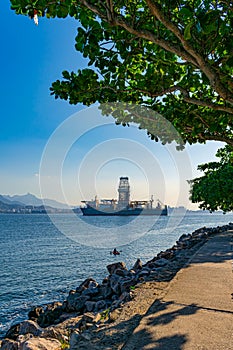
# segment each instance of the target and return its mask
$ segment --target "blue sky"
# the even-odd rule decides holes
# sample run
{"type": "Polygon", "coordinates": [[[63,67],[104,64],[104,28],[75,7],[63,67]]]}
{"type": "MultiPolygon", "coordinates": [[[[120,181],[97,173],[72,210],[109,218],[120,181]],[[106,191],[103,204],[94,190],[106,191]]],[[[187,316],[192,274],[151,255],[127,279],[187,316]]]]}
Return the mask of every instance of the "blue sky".
{"type": "MultiPolygon", "coordinates": [[[[86,115],[82,105],[74,106],[69,105],[66,101],[56,100],[50,95],[49,88],[54,80],[60,79],[62,70],[75,70],[86,67],[86,62],[74,48],[78,22],[72,19],[39,19],[39,27],[35,26],[32,20],[24,16],[18,16],[11,10],[9,1],[1,2],[0,17],[0,24],[1,34],[0,41],[1,53],[0,58],[1,80],[0,88],[1,108],[0,169],[0,194],[23,194],[28,192],[40,196],[39,176],[41,157],[47,142],[56,129],[61,128],[62,123],[75,113],[80,112],[78,120],[85,123],[86,115]]],[[[193,207],[188,201],[188,188],[184,178],[180,180],[180,174],[175,174],[177,166],[171,158],[168,150],[148,139],[144,132],[134,127],[126,128],[116,126],[112,123],[104,126],[99,118],[99,127],[93,128],[89,127],[88,132],[77,140],[71,145],[63,163],[62,176],[64,198],[58,193],[57,187],[53,184],[61,182],[59,178],[49,183],[45,195],[58,200],[66,199],[73,204],[79,203],[83,196],[91,196],[92,191],[98,192],[99,196],[114,196],[119,176],[130,176],[133,183],[132,192],[133,197],[148,195],[152,187],[160,187],[159,195],[169,204],[186,205],[193,207]],[[160,176],[153,185],[153,177],[155,173],[160,176]],[[152,162],[157,170],[149,169],[152,162]],[[127,155],[119,149],[128,149],[127,155]],[[181,189],[177,190],[179,180],[181,189]],[[78,188],[78,181],[82,188],[78,188]],[[95,164],[94,168],[89,165],[95,164]]],[[[194,177],[198,175],[196,168],[198,164],[212,160],[220,144],[216,142],[210,142],[206,145],[195,145],[186,148],[194,177]]]]}

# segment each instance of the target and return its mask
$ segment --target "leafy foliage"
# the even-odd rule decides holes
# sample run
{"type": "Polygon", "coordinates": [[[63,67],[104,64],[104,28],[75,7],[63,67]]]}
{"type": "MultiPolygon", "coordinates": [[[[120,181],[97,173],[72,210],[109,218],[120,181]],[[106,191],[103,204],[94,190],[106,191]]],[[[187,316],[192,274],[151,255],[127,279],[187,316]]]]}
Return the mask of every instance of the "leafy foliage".
{"type": "Polygon", "coordinates": [[[198,169],[204,172],[204,176],[195,179],[190,182],[192,186],[191,191],[191,199],[193,203],[200,203],[199,207],[208,210],[213,211],[221,209],[225,212],[233,210],[233,148],[229,145],[219,150],[216,155],[217,157],[221,158],[220,162],[212,162],[205,164],[199,165],[198,169]]]}
{"type": "MultiPolygon", "coordinates": [[[[189,0],[157,0],[121,0],[117,1],[109,0],[11,0],[12,8],[17,14],[24,14],[32,18],[36,14],[40,16],[65,18],[69,15],[78,20],[78,30],[75,47],[88,59],[88,68],[74,72],[63,71],[63,80],[58,80],[52,84],[51,92],[55,97],[67,100],[72,104],[82,103],[87,106],[95,102],[105,103],[107,102],[143,105],[155,111],[171,122],[179,132],[184,142],[194,143],[209,140],[218,140],[233,145],[232,133],[233,95],[233,5],[231,1],[189,0]]],[[[125,113],[118,113],[117,108],[114,115],[116,122],[125,125],[131,122],[136,122],[140,128],[146,129],[150,137],[156,141],[160,138],[164,142],[171,141],[172,135],[161,136],[159,128],[155,126],[157,120],[152,120],[143,114],[125,113]]]]}

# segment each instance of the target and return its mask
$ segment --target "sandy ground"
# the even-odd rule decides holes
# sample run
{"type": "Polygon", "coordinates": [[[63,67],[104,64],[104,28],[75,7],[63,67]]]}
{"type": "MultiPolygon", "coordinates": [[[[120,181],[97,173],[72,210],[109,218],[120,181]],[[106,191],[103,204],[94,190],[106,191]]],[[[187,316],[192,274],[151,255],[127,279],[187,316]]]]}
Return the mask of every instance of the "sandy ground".
{"type": "Polygon", "coordinates": [[[208,242],[203,245],[193,257],[188,265],[179,271],[175,278],[170,283],[164,296],[157,302],[152,305],[124,346],[123,350],[149,349],[168,350],[229,350],[233,349],[233,302],[232,298],[233,288],[233,279],[232,266],[233,252],[232,248],[233,244],[233,232],[228,232],[211,238],[208,242]]]}

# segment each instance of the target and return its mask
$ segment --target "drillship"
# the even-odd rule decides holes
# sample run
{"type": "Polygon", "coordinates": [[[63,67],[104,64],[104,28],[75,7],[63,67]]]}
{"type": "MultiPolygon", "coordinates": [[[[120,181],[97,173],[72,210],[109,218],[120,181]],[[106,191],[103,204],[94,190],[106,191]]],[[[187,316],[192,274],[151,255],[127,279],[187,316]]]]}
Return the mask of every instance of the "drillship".
{"type": "Polygon", "coordinates": [[[130,192],[129,177],[120,177],[120,180],[118,190],[118,201],[115,199],[106,199],[98,200],[97,195],[93,201],[82,201],[83,205],[80,208],[84,216],[127,216],[150,215],[155,215],[159,216],[161,215],[165,216],[168,214],[167,205],[163,205],[158,199],[157,204],[154,208],[153,204],[154,200],[152,195],[150,200],[146,201],[139,201],[141,200],[131,201],[130,198],[130,192]]]}

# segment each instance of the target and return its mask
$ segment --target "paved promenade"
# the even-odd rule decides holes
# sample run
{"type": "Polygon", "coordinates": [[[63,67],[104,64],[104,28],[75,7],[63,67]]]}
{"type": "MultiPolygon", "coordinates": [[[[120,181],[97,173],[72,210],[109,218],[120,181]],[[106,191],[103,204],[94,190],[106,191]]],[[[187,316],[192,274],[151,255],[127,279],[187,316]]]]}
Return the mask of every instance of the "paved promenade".
{"type": "Polygon", "coordinates": [[[233,350],[233,301],[231,293],[233,293],[233,273],[232,269],[233,253],[233,232],[227,232],[211,238],[200,249],[193,257],[188,265],[180,271],[173,280],[166,295],[162,300],[158,301],[153,304],[123,348],[123,350],[145,350],[149,349],[160,350],[233,350]]]}

